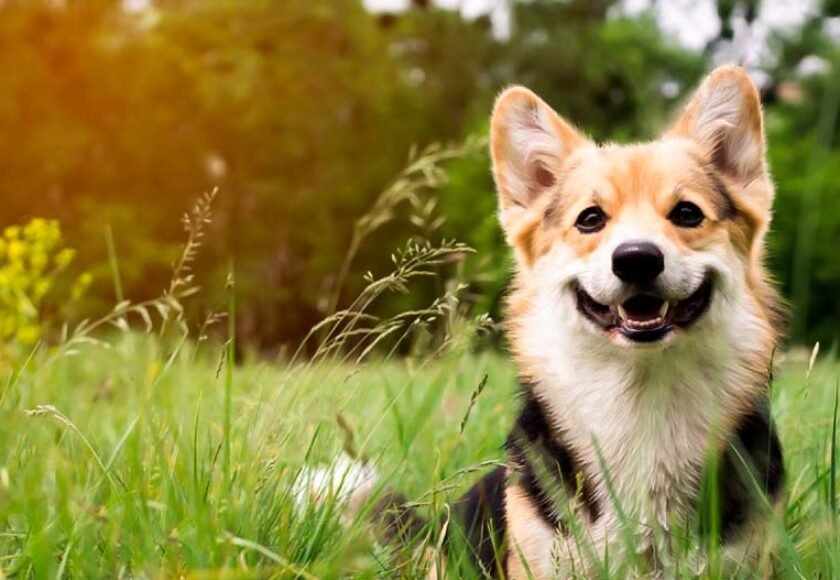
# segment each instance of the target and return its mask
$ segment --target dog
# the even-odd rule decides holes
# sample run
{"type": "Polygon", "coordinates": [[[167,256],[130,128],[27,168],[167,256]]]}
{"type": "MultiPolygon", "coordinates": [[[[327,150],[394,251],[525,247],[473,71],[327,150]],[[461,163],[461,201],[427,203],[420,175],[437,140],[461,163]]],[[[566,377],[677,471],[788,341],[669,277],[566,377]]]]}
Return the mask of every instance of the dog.
{"type": "MultiPolygon", "coordinates": [[[[785,311],[763,265],[774,190],[765,159],[762,111],[758,92],[744,69],[729,66],[716,69],[706,78],[670,129],[655,141],[631,145],[595,144],[526,87],[510,87],[498,97],[492,115],[490,148],[502,228],[516,258],[515,279],[507,301],[506,330],[522,383],[522,408],[506,443],[507,463],[486,475],[455,503],[446,524],[446,541],[466,545],[478,575],[519,579],[599,575],[599,566],[628,552],[647,563],[647,573],[666,575],[675,535],[688,527],[722,546],[722,554],[740,564],[761,559],[774,508],[783,502],[784,468],[780,442],[770,416],[769,401],[773,354],[783,331],[785,311]]],[[[396,493],[385,493],[372,509],[386,540],[407,545],[429,525],[396,493]]],[[[455,570],[445,554],[431,576],[455,570]]],[[[372,490],[369,477],[362,493],[352,497],[357,506],[372,490]]]]}

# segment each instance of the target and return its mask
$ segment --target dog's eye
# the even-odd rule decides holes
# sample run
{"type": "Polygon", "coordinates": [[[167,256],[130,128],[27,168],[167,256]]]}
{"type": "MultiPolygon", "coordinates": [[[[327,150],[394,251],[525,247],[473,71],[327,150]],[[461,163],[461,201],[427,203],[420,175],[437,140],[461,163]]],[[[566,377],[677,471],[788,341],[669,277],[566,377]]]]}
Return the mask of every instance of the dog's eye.
{"type": "Polygon", "coordinates": [[[594,233],[601,230],[605,225],[607,220],[607,216],[599,206],[591,206],[582,211],[577,218],[575,225],[581,233],[594,233]]]}
{"type": "Polygon", "coordinates": [[[705,217],[701,209],[696,205],[690,202],[685,201],[681,201],[674,207],[667,218],[676,226],[686,228],[694,228],[699,226],[703,221],[705,217]]]}

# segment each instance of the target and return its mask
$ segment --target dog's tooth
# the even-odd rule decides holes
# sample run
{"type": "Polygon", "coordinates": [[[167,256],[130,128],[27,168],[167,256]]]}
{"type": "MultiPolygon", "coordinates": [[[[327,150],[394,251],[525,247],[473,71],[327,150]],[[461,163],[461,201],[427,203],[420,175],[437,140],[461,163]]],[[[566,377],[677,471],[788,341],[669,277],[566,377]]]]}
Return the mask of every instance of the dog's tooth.
{"type": "Polygon", "coordinates": [[[668,301],[663,301],[663,303],[659,311],[659,315],[662,319],[663,318],[665,317],[669,309],[670,305],[668,301]]]}
{"type": "Polygon", "coordinates": [[[665,320],[661,317],[657,316],[657,317],[652,319],[646,320],[640,320],[628,319],[623,322],[627,327],[639,330],[658,327],[664,324],[665,320]]]}
{"type": "Polygon", "coordinates": [[[619,316],[622,320],[627,320],[628,316],[627,317],[627,313],[622,304],[617,305],[617,309],[619,316]]]}

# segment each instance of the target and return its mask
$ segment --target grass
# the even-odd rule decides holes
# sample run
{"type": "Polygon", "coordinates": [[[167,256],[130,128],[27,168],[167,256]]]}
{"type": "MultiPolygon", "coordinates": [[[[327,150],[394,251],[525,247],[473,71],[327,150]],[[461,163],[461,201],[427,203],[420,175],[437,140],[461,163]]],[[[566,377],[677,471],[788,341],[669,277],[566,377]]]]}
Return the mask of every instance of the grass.
{"type": "MultiPolygon", "coordinates": [[[[375,547],[363,521],[343,526],[334,500],[296,506],[293,485],[302,468],[330,462],[348,441],[375,462],[386,480],[431,510],[439,510],[472,482],[490,461],[503,459],[500,448],[515,413],[515,371],[505,358],[493,352],[476,354],[460,348],[431,359],[415,357],[347,365],[339,362],[294,365],[255,361],[242,362],[231,376],[226,346],[162,340],[150,334],[119,333],[107,343],[82,345],[77,355],[60,357],[47,366],[32,365],[6,383],[0,396],[0,567],[6,577],[106,577],[222,574],[233,577],[368,577],[420,573],[410,566],[402,568],[375,547]],[[226,477],[224,456],[229,452],[230,476],[226,477]]],[[[788,460],[788,506],[783,518],[782,576],[833,577],[840,568],[840,536],[837,532],[834,484],[835,407],[838,369],[834,362],[819,362],[806,380],[807,355],[786,355],[774,388],[774,411],[788,460]]]]}

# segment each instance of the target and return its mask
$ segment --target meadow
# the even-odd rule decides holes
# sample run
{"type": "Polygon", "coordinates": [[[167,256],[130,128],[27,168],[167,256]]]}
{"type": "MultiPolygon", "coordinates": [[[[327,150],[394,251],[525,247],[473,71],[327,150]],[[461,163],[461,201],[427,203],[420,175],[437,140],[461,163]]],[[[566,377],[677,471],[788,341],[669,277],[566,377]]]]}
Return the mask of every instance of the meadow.
{"type": "MultiPolygon", "coordinates": [[[[305,578],[418,576],[420,563],[395,560],[374,543],[366,521],[342,522],[342,508],[336,500],[302,501],[295,483],[305,468],[328,464],[345,451],[369,458],[381,473],[383,484],[395,486],[417,502],[421,511],[440,511],[491,464],[504,459],[500,449],[517,407],[516,370],[500,351],[475,352],[468,341],[449,340],[446,348],[431,356],[371,357],[358,361],[339,355],[299,362],[247,359],[233,365],[230,345],[169,338],[152,332],[121,331],[81,342],[69,349],[38,352],[8,377],[0,392],[0,569],[6,577],[300,577],[305,578]]],[[[830,353],[811,366],[805,350],[780,355],[773,389],[774,411],[788,462],[788,506],[778,524],[783,531],[777,571],[780,577],[831,578],[840,567],[840,535],[836,529],[835,444],[838,369],[830,353]]],[[[755,577],[759,571],[742,569],[734,577],[755,577]]],[[[704,577],[733,577],[708,569],[704,577]]]]}

